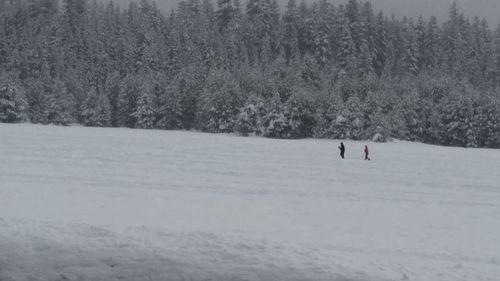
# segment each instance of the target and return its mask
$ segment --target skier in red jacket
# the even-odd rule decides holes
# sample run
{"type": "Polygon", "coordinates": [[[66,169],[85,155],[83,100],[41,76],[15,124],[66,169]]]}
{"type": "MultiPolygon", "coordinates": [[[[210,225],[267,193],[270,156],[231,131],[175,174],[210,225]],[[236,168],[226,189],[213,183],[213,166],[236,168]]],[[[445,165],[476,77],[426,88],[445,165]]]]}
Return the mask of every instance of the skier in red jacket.
{"type": "Polygon", "coordinates": [[[369,157],[369,150],[367,145],[365,145],[364,153],[365,155],[365,160],[371,160],[369,157]]]}

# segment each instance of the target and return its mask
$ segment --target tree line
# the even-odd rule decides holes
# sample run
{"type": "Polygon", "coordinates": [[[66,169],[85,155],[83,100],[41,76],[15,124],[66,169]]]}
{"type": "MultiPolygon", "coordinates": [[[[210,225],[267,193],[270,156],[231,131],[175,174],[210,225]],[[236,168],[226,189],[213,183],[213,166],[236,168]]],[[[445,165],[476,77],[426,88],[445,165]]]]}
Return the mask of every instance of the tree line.
{"type": "Polygon", "coordinates": [[[216,133],[235,133],[276,138],[337,138],[385,140],[391,138],[437,144],[470,147],[500,147],[500,27],[491,30],[486,20],[464,18],[455,2],[450,8],[448,19],[441,23],[434,17],[402,18],[376,13],[370,2],[350,0],[340,6],[321,0],[308,4],[291,0],[281,9],[275,0],[252,0],[242,3],[238,0],[182,0],[176,9],[163,14],[152,1],[142,0],[123,9],[114,4],[82,0],[0,0],[0,122],[26,122],[65,125],[76,123],[91,126],[178,130],[198,130],[216,133]]]}

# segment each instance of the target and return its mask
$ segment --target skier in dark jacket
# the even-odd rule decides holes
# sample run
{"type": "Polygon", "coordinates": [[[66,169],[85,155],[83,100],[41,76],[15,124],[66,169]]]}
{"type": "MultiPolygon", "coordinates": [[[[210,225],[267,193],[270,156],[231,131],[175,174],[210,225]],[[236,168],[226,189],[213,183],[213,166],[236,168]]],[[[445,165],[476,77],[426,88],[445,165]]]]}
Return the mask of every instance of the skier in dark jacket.
{"type": "Polygon", "coordinates": [[[364,152],[365,156],[365,160],[371,160],[369,157],[369,152],[368,147],[366,144],[365,147],[364,152]]]}
{"type": "Polygon", "coordinates": [[[342,141],[339,147],[340,151],[340,155],[342,158],[343,160],[344,158],[345,151],[345,147],[342,141]]]}

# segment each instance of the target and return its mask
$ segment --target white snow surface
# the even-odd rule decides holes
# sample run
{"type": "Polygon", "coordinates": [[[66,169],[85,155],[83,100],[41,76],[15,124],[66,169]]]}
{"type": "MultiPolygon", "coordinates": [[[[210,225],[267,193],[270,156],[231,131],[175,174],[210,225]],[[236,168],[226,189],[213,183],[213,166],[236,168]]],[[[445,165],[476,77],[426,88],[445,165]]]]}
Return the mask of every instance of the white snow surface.
{"type": "Polygon", "coordinates": [[[390,280],[467,281],[500,280],[500,150],[451,148],[396,141],[384,144],[369,143],[372,161],[362,161],[363,142],[344,141],[347,151],[345,161],[338,156],[338,140],[277,140],[184,132],[0,124],[0,281],[41,280],[288,280],[378,281],[390,280]]]}

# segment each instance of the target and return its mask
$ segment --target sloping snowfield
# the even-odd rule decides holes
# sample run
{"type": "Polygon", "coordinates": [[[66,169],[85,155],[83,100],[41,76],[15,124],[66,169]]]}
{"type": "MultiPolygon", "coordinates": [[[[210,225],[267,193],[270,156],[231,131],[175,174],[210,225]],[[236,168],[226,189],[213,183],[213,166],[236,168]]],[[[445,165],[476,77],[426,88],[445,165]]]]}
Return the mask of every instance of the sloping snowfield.
{"type": "Polygon", "coordinates": [[[37,280],[196,280],[277,280],[382,281],[386,280],[467,281],[500,280],[500,150],[450,148],[402,142],[370,145],[372,161],[362,161],[363,142],[346,142],[347,160],[338,158],[338,141],[318,140],[289,141],[183,132],[0,124],[0,281],[37,280]]]}

